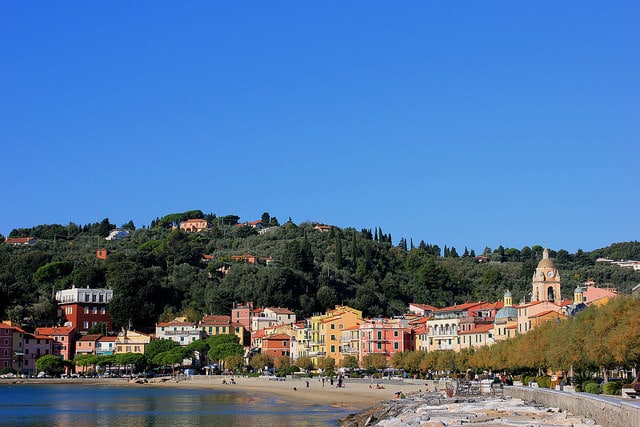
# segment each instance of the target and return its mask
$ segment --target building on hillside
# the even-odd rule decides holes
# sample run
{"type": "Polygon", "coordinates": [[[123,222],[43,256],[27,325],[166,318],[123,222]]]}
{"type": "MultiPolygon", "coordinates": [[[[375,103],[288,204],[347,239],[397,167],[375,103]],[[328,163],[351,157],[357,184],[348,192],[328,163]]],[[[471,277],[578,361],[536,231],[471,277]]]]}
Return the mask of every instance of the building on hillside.
{"type": "Polygon", "coordinates": [[[111,241],[112,240],[118,240],[123,239],[129,237],[130,233],[130,230],[122,228],[113,228],[105,238],[105,240],[111,241]]]}
{"type": "Polygon", "coordinates": [[[181,318],[168,322],[156,323],[155,332],[157,339],[167,339],[175,342],[181,345],[185,346],[193,342],[204,338],[204,332],[198,324],[194,322],[188,322],[185,318],[181,318]]]}
{"type": "Polygon", "coordinates": [[[364,356],[372,354],[380,354],[385,356],[389,361],[395,353],[415,350],[412,335],[412,331],[408,324],[408,321],[403,319],[368,319],[359,326],[360,332],[360,351],[359,360],[362,361],[364,356]]]}
{"type": "Polygon", "coordinates": [[[130,330],[123,330],[117,335],[114,345],[116,354],[129,353],[135,353],[144,354],[146,347],[152,340],[151,336],[138,332],[130,330]]]}
{"type": "Polygon", "coordinates": [[[76,288],[75,286],[70,289],[56,291],[55,296],[59,307],[67,321],[66,325],[75,328],[79,333],[84,334],[91,328],[101,324],[105,326],[104,334],[111,331],[112,326],[111,319],[107,310],[107,305],[113,297],[113,290],[109,289],[76,288]]]}
{"type": "Polygon", "coordinates": [[[204,219],[188,219],[180,223],[180,229],[186,232],[199,232],[208,229],[208,222],[204,219]]]}
{"type": "Polygon", "coordinates": [[[53,341],[52,346],[52,354],[60,357],[64,360],[71,360],[75,354],[75,343],[78,334],[76,328],[72,326],[65,326],[63,327],[48,327],[36,328],[35,333],[37,335],[50,337],[53,341]]]}
{"type": "Polygon", "coordinates": [[[36,243],[36,238],[32,237],[9,237],[5,239],[5,244],[15,246],[28,246],[35,245],[36,243]]]}
{"type": "Polygon", "coordinates": [[[531,299],[532,302],[543,301],[548,301],[558,304],[562,301],[561,292],[561,282],[560,275],[553,262],[549,257],[549,251],[545,248],[543,252],[543,259],[539,262],[533,275],[533,287],[531,299]]]}
{"type": "Polygon", "coordinates": [[[98,248],[96,251],[96,258],[104,260],[107,259],[108,255],[108,250],[105,248],[98,248]]]}

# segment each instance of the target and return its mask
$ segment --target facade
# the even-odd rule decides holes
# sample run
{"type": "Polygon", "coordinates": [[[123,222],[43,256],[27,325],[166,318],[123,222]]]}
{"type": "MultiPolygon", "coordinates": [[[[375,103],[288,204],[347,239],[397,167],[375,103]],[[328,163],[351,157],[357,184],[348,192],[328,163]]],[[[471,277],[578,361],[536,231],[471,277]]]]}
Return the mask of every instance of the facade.
{"type": "Polygon", "coordinates": [[[368,320],[359,326],[360,336],[360,349],[359,360],[370,354],[383,354],[389,361],[392,355],[398,352],[411,351],[415,350],[411,330],[408,326],[408,322],[403,319],[375,319],[368,320]]]}
{"type": "Polygon", "coordinates": [[[71,360],[75,354],[75,345],[77,333],[76,329],[71,326],[66,326],[62,327],[50,327],[36,328],[35,333],[36,335],[48,337],[52,339],[52,354],[60,357],[64,360],[71,360]]]}
{"type": "Polygon", "coordinates": [[[186,232],[199,232],[208,229],[208,222],[204,219],[189,219],[180,223],[180,229],[186,232]]]}
{"type": "Polygon", "coordinates": [[[35,245],[36,243],[36,238],[32,237],[17,237],[13,238],[6,238],[4,243],[10,245],[15,246],[24,246],[35,245]]]}
{"type": "Polygon", "coordinates": [[[111,355],[115,353],[115,343],[118,337],[114,336],[101,336],[98,340],[96,344],[96,355],[100,356],[103,355],[111,355]]]}
{"type": "Polygon", "coordinates": [[[98,341],[102,336],[98,334],[87,334],[77,339],[76,344],[76,348],[75,355],[97,355],[97,345],[98,341]]]}
{"type": "Polygon", "coordinates": [[[13,351],[13,327],[5,324],[0,324],[0,369],[11,367],[13,367],[13,362],[14,358],[13,351]]]}
{"type": "Polygon", "coordinates": [[[539,263],[533,275],[533,279],[532,302],[541,301],[549,301],[558,304],[562,301],[560,282],[561,282],[559,273],[551,259],[549,257],[549,251],[545,248],[543,252],[543,258],[539,263]]]}
{"type": "Polygon", "coordinates": [[[253,302],[241,303],[235,303],[234,301],[231,314],[231,319],[235,322],[243,325],[247,330],[251,330],[251,320],[253,316],[253,311],[254,309],[253,302]]]}
{"type": "Polygon", "coordinates": [[[151,336],[130,330],[124,330],[118,334],[114,343],[115,351],[116,354],[125,353],[137,353],[144,354],[146,346],[151,342],[151,336]]]}
{"type": "Polygon", "coordinates": [[[291,336],[286,334],[274,334],[262,337],[262,354],[266,354],[272,356],[274,360],[282,356],[291,356],[291,336]]]}
{"type": "Polygon", "coordinates": [[[188,322],[184,319],[176,319],[170,322],[158,323],[156,325],[156,337],[159,339],[166,339],[171,340],[185,346],[204,337],[204,333],[197,323],[193,322],[188,322]]]}
{"type": "Polygon", "coordinates": [[[36,362],[41,356],[48,355],[53,353],[53,339],[47,336],[27,333],[24,333],[24,355],[22,361],[22,372],[27,373],[37,374],[36,369],[36,362]]]}
{"type": "Polygon", "coordinates": [[[433,317],[427,321],[427,326],[429,330],[429,341],[427,347],[427,351],[440,350],[459,350],[458,334],[461,321],[467,321],[470,314],[470,310],[481,307],[482,303],[465,303],[467,304],[456,305],[440,309],[434,313],[433,317]]]}
{"type": "Polygon", "coordinates": [[[109,289],[76,288],[75,286],[70,289],[57,291],[55,295],[59,307],[62,311],[67,322],[67,325],[72,327],[82,334],[86,333],[89,329],[99,324],[104,324],[106,327],[105,333],[111,331],[111,319],[107,310],[107,305],[111,300],[113,296],[113,290],[109,289]]]}
{"type": "Polygon", "coordinates": [[[341,359],[340,346],[340,340],[343,330],[363,324],[362,311],[346,306],[337,306],[332,310],[328,310],[326,314],[313,316],[310,322],[310,350],[308,354],[316,363],[319,357],[332,357],[338,364],[341,359]]]}
{"type": "Polygon", "coordinates": [[[246,347],[250,345],[251,339],[251,335],[244,325],[240,323],[231,322],[231,316],[219,315],[205,315],[200,323],[200,329],[208,336],[230,334],[236,335],[239,339],[240,344],[246,347]]]}

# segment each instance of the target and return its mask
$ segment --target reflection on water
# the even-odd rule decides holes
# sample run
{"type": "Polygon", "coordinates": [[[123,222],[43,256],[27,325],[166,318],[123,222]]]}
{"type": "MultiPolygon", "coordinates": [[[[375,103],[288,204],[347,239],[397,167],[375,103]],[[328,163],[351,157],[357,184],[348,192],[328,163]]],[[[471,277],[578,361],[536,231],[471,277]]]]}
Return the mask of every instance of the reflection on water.
{"type": "Polygon", "coordinates": [[[214,390],[193,390],[173,388],[111,387],[104,385],[95,386],[75,384],[45,385],[24,384],[20,385],[0,385],[0,425],[41,426],[160,426],[236,426],[259,425],[300,426],[334,425],[338,419],[349,412],[325,406],[293,405],[268,398],[259,398],[238,392],[226,392],[214,390]]]}

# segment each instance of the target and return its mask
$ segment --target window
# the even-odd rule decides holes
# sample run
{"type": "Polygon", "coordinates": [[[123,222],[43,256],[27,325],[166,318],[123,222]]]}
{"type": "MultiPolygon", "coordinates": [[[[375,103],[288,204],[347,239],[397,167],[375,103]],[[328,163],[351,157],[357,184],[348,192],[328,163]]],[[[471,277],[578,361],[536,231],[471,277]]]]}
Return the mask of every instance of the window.
{"type": "Polygon", "coordinates": [[[88,329],[89,327],[89,323],[88,321],[84,321],[83,324],[83,329],[88,329]]]}
{"type": "Polygon", "coordinates": [[[394,331],[394,337],[398,337],[398,331],[394,331]]]}
{"type": "Polygon", "coordinates": [[[97,297],[94,293],[92,296],[92,302],[96,302],[96,299],[97,297]]]}
{"type": "Polygon", "coordinates": [[[97,314],[98,312],[98,308],[99,307],[95,306],[93,308],[93,314],[97,314]]]}
{"type": "Polygon", "coordinates": [[[394,344],[394,349],[397,349],[395,350],[399,349],[399,344],[400,343],[396,342],[394,344]]]}
{"type": "Polygon", "coordinates": [[[283,347],[287,347],[288,346],[288,342],[286,341],[282,341],[282,345],[283,347]]]}
{"type": "Polygon", "coordinates": [[[335,352],[335,345],[331,345],[331,350],[330,350],[332,353],[335,352]]]}
{"type": "Polygon", "coordinates": [[[101,294],[99,296],[99,301],[100,303],[104,302],[104,296],[105,295],[101,294]]]}
{"type": "Polygon", "coordinates": [[[377,343],[377,348],[380,349],[382,348],[382,343],[380,342],[377,343]]]}
{"type": "Polygon", "coordinates": [[[333,329],[331,330],[335,329],[335,324],[331,324],[330,327],[330,329],[333,329]]]}
{"type": "Polygon", "coordinates": [[[106,314],[106,309],[105,307],[101,307],[101,313],[102,315],[106,314]]]}
{"type": "Polygon", "coordinates": [[[377,335],[377,339],[380,340],[382,339],[382,331],[378,331],[377,335]]]}

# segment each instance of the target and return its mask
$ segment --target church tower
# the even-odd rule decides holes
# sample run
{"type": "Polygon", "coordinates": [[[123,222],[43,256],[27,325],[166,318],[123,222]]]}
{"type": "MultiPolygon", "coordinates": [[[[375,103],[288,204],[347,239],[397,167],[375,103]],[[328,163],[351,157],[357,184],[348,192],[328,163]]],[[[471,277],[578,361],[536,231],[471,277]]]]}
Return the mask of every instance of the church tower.
{"type": "Polygon", "coordinates": [[[560,276],[551,259],[549,259],[549,251],[545,248],[543,252],[543,258],[538,264],[533,276],[533,289],[531,298],[532,302],[539,301],[549,301],[557,304],[561,304],[561,297],[560,276]]]}

